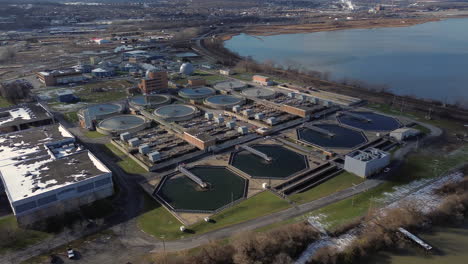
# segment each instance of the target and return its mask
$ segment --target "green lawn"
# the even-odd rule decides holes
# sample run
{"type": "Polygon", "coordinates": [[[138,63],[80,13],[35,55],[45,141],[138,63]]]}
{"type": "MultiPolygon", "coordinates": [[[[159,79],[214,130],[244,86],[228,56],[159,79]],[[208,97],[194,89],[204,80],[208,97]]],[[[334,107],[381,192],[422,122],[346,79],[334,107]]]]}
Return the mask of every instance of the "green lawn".
{"type": "Polygon", "coordinates": [[[227,209],[212,217],[212,220],[216,221],[216,223],[211,223],[201,222],[190,227],[192,229],[198,234],[207,232],[216,229],[246,221],[247,220],[252,219],[285,209],[290,206],[288,202],[280,198],[268,191],[264,191],[236,205],[231,208],[227,209]]]}
{"type": "Polygon", "coordinates": [[[84,133],[86,137],[91,138],[98,138],[106,136],[106,135],[100,133],[96,131],[88,131],[84,133]]]}
{"type": "Polygon", "coordinates": [[[245,81],[252,81],[252,76],[255,74],[251,73],[235,73],[231,76],[234,78],[245,81]]]}
{"type": "Polygon", "coordinates": [[[173,217],[166,209],[161,206],[152,205],[154,208],[139,217],[138,222],[143,231],[157,237],[164,235],[166,239],[170,240],[189,236],[202,234],[214,230],[242,222],[262,216],[285,209],[289,207],[289,203],[279,198],[270,192],[265,191],[250,198],[242,202],[211,217],[214,222],[212,223],[201,222],[188,227],[193,233],[180,233],[179,228],[182,224],[173,217]]]}
{"type": "Polygon", "coordinates": [[[289,198],[293,201],[300,204],[321,198],[330,195],[334,193],[348,188],[363,182],[364,180],[363,178],[359,177],[348,172],[344,172],[307,191],[302,193],[298,193],[290,196],[289,198]]]}
{"type": "Polygon", "coordinates": [[[179,229],[182,224],[169,212],[161,205],[148,196],[146,196],[145,203],[145,211],[147,212],[139,216],[138,217],[137,222],[140,229],[158,239],[162,236],[167,240],[171,240],[181,238],[184,236],[184,233],[180,232],[179,229]]]}
{"type": "Polygon", "coordinates": [[[13,105],[9,102],[4,98],[0,96],[0,108],[3,107],[7,107],[13,105]]]}
{"type": "Polygon", "coordinates": [[[75,123],[78,122],[78,117],[77,112],[66,112],[68,113],[64,113],[64,117],[67,121],[71,123],[75,123]]]}
{"type": "Polygon", "coordinates": [[[213,84],[222,81],[227,80],[227,78],[217,74],[213,74],[206,72],[199,71],[195,71],[194,77],[199,77],[206,80],[207,84],[213,84]]]}
{"type": "Polygon", "coordinates": [[[124,153],[118,149],[111,143],[109,143],[105,144],[105,145],[109,151],[120,159],[117,163],[124,171],[130,174],[142,174],[148,172],[133,160],[124,153]]]}
{"type": "Polygon", "coordinates": [[[127,96],[126,89],[135,85],[126,80],[109,80],[99,82],[86,84],[75,89],[77,91],[75,95],[79,97],[81,101],[91,103],[101,103],[115,101],[126,98],[127,96]],[[103,91],[93,91],[93,89],[98,89],[103,88],[103,91]]]}
{"type": "Polygon", "coordinates": [[[0,217],[0,230],[2,241],[0,244],[0,254],[4,253],[11,250],[15,250],[22,249],[28,246],[38,243],[43,240],[50,236],[50,234],[43,232],[32,230],[25,229],[18,227],[18,225],[15,216],[11,215],[10,216],[0,217]]]}

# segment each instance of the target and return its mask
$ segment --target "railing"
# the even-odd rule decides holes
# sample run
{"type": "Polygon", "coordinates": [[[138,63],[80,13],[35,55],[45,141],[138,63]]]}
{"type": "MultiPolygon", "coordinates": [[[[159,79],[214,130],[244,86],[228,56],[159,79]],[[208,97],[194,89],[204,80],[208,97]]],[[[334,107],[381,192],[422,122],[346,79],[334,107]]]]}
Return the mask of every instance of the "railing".
{"type": "Polygon", "coordinates": [[[272,161],[272,158],[267,155],[266,154],[251,147],[247,145],[241,145],[240,147],[249,152],[262,158],[267,161],[272,161]]]}

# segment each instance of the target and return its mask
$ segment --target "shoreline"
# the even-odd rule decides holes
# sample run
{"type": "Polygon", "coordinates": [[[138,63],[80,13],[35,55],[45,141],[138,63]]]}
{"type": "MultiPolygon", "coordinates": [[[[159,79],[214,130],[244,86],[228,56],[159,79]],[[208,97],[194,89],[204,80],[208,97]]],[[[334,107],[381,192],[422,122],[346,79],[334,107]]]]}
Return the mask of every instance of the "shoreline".
{"type": "Polygon", "coordinates": [[[245,34],[255,36],[268,36],[288,34],[313,33],[342,30],[359,29],[390,28],[403,27],[408,27],[424,23],[440,21],[449,18],[443,17],[437,18],[411,18],[405,19],[395,18],[371,19],[352,20],[336,21],[326,20],[315,23],[286,25],[275,25],[255,26],[241,30],[240,32],[227,33],[220,37],[223,41],[229,40],[233,37],[240,34],[245,34]]]}

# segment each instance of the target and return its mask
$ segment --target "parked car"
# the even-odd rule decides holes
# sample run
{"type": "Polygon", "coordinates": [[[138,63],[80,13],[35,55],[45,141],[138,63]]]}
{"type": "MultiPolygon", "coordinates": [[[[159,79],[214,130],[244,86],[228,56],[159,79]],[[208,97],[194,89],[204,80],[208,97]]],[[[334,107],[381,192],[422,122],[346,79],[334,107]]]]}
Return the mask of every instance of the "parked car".
{"type": "Polygon", "coordinates": [[[67,255],[69,259],[74,259],[75,257],[75,253],[73,249],[72,248],[68,248],[67,251],[67,255]]]}

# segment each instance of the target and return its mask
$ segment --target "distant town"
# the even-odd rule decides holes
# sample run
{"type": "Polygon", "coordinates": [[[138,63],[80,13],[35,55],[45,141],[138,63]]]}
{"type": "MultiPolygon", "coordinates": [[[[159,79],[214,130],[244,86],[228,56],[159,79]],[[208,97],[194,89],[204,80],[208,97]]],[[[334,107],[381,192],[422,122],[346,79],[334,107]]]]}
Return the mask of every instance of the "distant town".
{"type": "Polygon", "coordinates": [[[327,73],[284,67],[243,57],[225,48],[223,42],[241,33],[257,36],[363,28],[409,26],[468,14],[468,2],[428,1],[237,1],[154,1],[131,3],[120,1],[45,2],[0,0],[0,232],[0,263],[327,263],[358,263],[370,255],[366,253],[401,246],[419,248],[432,254],[437,248],[418,235],[430,225],[463,220],[467,212],[468,110],[463,105],[394,94],[386,88],[354,81],[340,82],[329,78],[327,73]]]}

